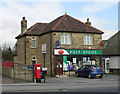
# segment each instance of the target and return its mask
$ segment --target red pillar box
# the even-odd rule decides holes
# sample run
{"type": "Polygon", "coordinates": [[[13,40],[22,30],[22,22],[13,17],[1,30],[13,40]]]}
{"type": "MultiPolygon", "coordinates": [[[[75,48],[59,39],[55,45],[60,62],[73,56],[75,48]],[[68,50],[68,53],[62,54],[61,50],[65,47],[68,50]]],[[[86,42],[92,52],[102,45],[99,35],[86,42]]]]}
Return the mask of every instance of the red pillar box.
{"type": "Polygon", "coordinates": [[[41,64],[35,64],[35,78],[37,79],[41,79],[41,64]]]}

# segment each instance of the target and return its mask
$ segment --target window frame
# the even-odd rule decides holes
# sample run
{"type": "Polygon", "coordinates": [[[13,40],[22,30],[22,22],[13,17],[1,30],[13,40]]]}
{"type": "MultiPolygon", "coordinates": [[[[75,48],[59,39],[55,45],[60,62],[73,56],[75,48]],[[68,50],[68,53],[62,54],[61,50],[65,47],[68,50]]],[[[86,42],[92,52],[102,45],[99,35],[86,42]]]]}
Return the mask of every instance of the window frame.
{"type": "Polygon", "coordinates": [[[93,41],[94,43],[93,38],[93,34],[84,34],[84,45],[93,45],[93,41]]]}
{"type": "Polygon", "coordinates": [[[72,43],[72,34],[70,33],[61,33],[61,44],[71,45],[72,43]]]}
{"type": "Polygon", "coordinates": [[[31,47],[34,48],[36,48],[36,37],[31,37],[31,47]],[[34,43],[35,46],[33,47],[33,43],[32,42],[35,41],[35,45],[34,43]]]}

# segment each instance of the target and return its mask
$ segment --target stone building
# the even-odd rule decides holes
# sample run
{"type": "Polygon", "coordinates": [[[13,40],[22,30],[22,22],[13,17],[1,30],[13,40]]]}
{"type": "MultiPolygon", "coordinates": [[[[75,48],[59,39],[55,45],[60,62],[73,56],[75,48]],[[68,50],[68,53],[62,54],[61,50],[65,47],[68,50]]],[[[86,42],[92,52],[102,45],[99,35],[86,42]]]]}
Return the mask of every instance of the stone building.
{"type": "Polygon", "coordinates": [[[27,22],[25,18],[25,16],[23,19],[21,23],[21,34],[20,34],[16,37],[17,41],[17,54],[14,58],[14,62],[17,63],[25,65],[33,65],[33,63],[37,63],[41,64],[42,67],[44,67],[44,58],[42,52],[42,45],[45,44],[46,46],[45,63],[45,67],[47,67],[47,75],[49,75],[54,76],[58,74],[59,66],[60,68],[60,73],[63,74],[63,71],[68,71],[69,69],[68,67],[70,64],[71,68],[70,70],[73,71],[76,69],[75,66],[81,67],[83,64],[95,64],[103,66],[102,65],[102,48],[99,44],[102,40],[102,36],[103,32],[101,30],[94,28],[96,27],[91,26],[91,21],[90,23],[88,18],[86,23],[84,23],[66,14],[64,15],[59,17],[49,23],[37,23],[32,26],[28,29],[27,28],[27,22]]]}

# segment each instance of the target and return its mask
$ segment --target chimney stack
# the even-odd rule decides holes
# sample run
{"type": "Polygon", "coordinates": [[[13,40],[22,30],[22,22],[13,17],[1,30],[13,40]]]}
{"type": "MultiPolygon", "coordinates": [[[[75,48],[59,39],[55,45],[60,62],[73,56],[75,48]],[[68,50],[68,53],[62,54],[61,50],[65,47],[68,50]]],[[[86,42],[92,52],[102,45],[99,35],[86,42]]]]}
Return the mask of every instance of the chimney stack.
{"type": "Polygon", "coordinates": [[[27,20],[25,18],[24,16],[21,22],[21,34],[26,31],[24,30],[27,30],[27,20]]]}
{"type": "Polygon", "coordinates": [[[87,20],[86,24],[91,25],[91,22],[89,22],[89,18],[87,18],[87,20]]]}

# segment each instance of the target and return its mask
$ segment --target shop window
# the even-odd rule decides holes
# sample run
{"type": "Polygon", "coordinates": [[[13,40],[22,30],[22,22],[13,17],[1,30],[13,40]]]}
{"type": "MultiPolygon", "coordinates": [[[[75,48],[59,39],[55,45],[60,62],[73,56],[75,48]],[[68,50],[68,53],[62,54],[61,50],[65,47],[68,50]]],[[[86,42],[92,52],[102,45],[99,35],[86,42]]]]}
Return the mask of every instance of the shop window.
{"type": "Polygon", "coordinates": [[[61,33],[61,44],[71,44],[71,33],[61,33]]]}
{"type": "MultiPolygon", "coordinates": [[[[99,58],[100,60],[99,56],[81,56],[77,55],[79,56],[73,55],[69,55],[71,56],[63,56],[63,70],[68,71],[70,68],[71,71],[75,71],[74,70],[82,68],[83,65],[100,65],[100,61],[99,58]]],[[[87,67],[86,66],[86,68],[87,68],[87,67]]]]}
{"type": "Polygon", "coordinates": [[[32,37],[32,48],[36,48],[36,38],[34,37],[32,37]]]}
{"type": "Polygon", "coordinates": [[[87,34],[85,35],[84,36],[84,45],[93,45],[93,35],[87,34]]]}
{"type": "Polygon", "coordinates": [[[82,67],[83,63],[83,57],[81,56],[67,56],[67,58],[66,57],[65,55],[63,58],[63,63],[64,67],[63,65],[64,68],[63,68],[66,72],[66,70],[70,70],[73,71],[82,67]],[[67,61],[67,62],[64,61],[67,59],[67,61]],[[66,59],[65,60],[65,58],[66,58],[66,59]]]}
{"type": "Polygon", "coordinates": [[[99,56],[93,56],[92,55],[91,60],[92,65],[100,65],[100,63],[99,56]]]}

